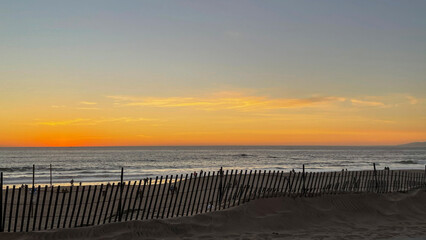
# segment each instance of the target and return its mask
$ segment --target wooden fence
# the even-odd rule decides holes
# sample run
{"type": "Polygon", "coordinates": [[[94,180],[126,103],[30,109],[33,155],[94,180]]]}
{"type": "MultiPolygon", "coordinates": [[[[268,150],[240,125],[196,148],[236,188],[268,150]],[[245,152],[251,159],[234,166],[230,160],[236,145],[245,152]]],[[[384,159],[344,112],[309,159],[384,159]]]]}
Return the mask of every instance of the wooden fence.
{"type": "Polygon", "coordinates": [[[328,194],[371,192],[386,193],[426,187],[426,172],[413,170],[407,171],[391,171],[387,170],[375,171],[304,172],[225,170],[227,171],[193,173],[184,175],[159,177],[141,180],[98,185],[70,186],[9,186],[3,187],[3,173],[1,173],[0,210],[0,231],[13,232],[23,232],[62,228],[68,228],[97,225],[114,222],[149,219],[159,219],[186,216],[225,209],[259,198],[290,196],[295,197],[307,197],[328,194]]]}

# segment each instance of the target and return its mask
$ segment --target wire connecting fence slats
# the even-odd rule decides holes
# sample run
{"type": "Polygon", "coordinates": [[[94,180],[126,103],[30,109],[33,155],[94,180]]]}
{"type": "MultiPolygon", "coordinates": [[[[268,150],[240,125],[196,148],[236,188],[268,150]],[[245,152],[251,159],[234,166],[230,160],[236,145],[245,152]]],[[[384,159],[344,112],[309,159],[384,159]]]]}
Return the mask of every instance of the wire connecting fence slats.
{"type": "Polygon", "coordinates": [[[81,186],[36,186],[28,187],[28,185],[3,187],[3,172],[0,177],[0,232],[17,232],[99,225],[105,223],[135,220],[172,218],[180,216],[187,216],[229,208],[259,198],[282,197],[308,197],[329,194],[372,192],[379,193],[404,192],[414,189],[426,188],[426,171],[412,170],[377,170],[371,171],[308,172],[297,172],[246,170],[231,170],[212,172],[202,172],[183,175],[170,175],[140,180],[108,184],[81,186]]]}

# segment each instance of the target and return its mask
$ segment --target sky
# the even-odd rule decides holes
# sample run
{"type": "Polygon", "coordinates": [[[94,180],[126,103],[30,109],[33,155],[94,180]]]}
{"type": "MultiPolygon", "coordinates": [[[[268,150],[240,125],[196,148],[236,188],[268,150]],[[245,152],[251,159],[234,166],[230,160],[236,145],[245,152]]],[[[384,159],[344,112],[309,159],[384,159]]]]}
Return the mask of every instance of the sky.
{"type": "Polygon", "coordinates": [[[426,140],[426,5],[426,1],[316,1],[281,1],[102,1],[0,1],[0,146],[94,146],[211,145],[389,145],[426,140]]]}

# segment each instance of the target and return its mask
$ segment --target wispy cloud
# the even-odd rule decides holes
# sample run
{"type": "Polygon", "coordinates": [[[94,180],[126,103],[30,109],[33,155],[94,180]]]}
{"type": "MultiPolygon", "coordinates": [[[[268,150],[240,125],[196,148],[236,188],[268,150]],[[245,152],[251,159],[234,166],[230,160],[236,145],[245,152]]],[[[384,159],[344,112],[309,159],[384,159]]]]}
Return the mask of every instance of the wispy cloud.
{"type": "Polygon", "coordinates": [[[98,110],[101,108],[91,107],[79,107],[76,109],[81,110],[98,110]]]}
{"type": "Polygon", "coordinates": [[[250,96],[239,94],[232,94],[227,93],[223,94],[214,94],[214,96],[206,97],[167,97],[163,98],[155,97],[116,96],[107,96],[114,100],[116,105],[127,106],[143,106],[165,108],[188,107],[204,110],[232,110],[249,111],[275,109],[295,108],[314,107],[322,104],[345,101],[345,98],[332,96],[301,98],[272,98],[261,96],[250,96]]]}
{"type": "Polygon", "coordinates": [[[52,105],[51,108],[55,108],[56,109],[60,108],[64,108],[67,106],[63,105],[52,105]]]}
{"type": "Polygon", "coordinates": [[[355,106],[368,107],[383,107],[386,105],[382,102],[374,101],[370,101],[355,99],[350,99],[351,103],[355,106]]]}
{"type": "Polygon", "coordinates": [[[410,104],[414,105],[418,103],[420,101],[418,99],[412,96],[406,96],[406,97],[408,100],[410,104]]]}
{"type": "Polygon", "coordinates": [[[101,123],[116,122],[122,122],[127,123],[134,122],[149,121],[153,121],[157,122],[159,120],[147,118],[136,118],[124,117],[120,117],[118,118],[110,118],[94,119],[80,118],[68,120],[50,121],[38,121],[34,124],[38,125],[55,126],[76,125],[96,125],[101,123]]]}
{"type": "Polygon", "coordinates": [[[95,105],[98,103],[96,102],[82,101],[81,100],[80,104],[87,105],[95,105]]]}
{"type": "Polygon", "coordinates": [[[78,119],[65,120],[57,121],[40,121],[36,123],[36,125],[40,125],[55,126],[73,125],[84,125],[84,123],[89,123],[87,122],[91,120],[89,119],[82,119],[78,118],[78,119]]]}

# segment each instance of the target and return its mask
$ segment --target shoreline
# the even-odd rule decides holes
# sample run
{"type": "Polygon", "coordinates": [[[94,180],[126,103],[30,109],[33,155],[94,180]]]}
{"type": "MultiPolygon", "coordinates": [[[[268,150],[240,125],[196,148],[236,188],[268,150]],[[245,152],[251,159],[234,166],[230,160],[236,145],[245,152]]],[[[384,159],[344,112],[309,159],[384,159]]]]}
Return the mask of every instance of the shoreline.
{"type": "MultiPolygon", "coordinates": [[[[115,183],[115,184],[120,183],[120,180],[116,180],[112,181],[87,181],[83,182],[83,181],[74,182],[73,186],[95,186],[103,185],[115,183]]],[[[179,176],[189,174],[191,173],[180,173],[182,174],[168,175],[160,175],[151,177],[139,178],[124,179],[123,183],[124,182],[130,182],[139,181],[145,179],[149,179],[151,178],[153,182],[157,176],[159,181],[161,176],[163,178],[162,183],[164,183],[166,176],[173,176],[172,182],[174,183],[176,175],[179,176]]],[[[424,169],[415,169],[411,168],[397,169],[392,169],[388,171],[399,171],[421,173],[426,173],[426,164],[424,169]]],[[[23,185],[27,185],[29,188],[32,187],[32,183],[18,183],[14,184],[3,184],[3,190],[8,186],[10,188],[14,186],[18,188],[23,185]]],[[[53,182],[52,186],[56,187],[59,186],[63,187],[67,187],[71,186],[70,180],[66,182],[53,182]]],[[[273,171],[284,172],[284,176],[288,176],[291,171],[287,171],[280,169],[266,169],[266,171],[273,171]]],[[[36,189],[38,186],[43,187],[47,186],[49,187],[51,186],[49,182],[44,183],[46,182],[38,183],[36,181],[35,185],[36,189]]],[[[306,171],[306,173],[323,173],[338,172],[340,171],[306,171]]],[[[356,170],[348,169],[349,172],[372,172],[375,170],[356,170]]],[[[224,169],[224,171],[229,170],[238,171],[242,171],[242,169],[234,169],[228,168],[230,169],[224,169]]],[[[300,172],[301,169],[297,169],[296,173],[300,172]]],[[[207,171],[204,173],[212,173],[212,171],[207,171]]],[[[381,168],[378,172],[379,171],[383,171],[381,168]]],[[[6,178],[4,175],[4,181],[6,178]]],[[[250,171],[250,169],[247,170],[250,171]]],[[[196,173],[199,174],[199,172],[196,173]]]]}

